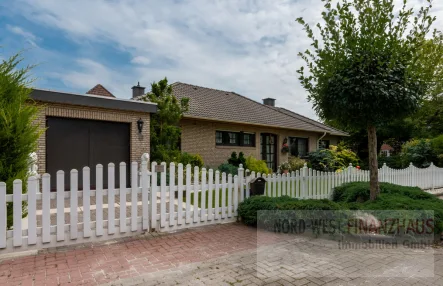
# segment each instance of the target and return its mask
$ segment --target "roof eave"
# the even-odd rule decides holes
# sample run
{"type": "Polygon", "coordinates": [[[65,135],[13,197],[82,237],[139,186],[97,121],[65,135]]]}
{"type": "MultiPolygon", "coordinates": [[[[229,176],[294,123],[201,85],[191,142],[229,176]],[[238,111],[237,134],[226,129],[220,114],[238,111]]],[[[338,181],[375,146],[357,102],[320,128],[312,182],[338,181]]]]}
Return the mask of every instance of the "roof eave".
{"type": "Polygon", "coordinates": [[[116,98],[100,96],[69,93],[38,89],[33,89],[30,95],[31,98],[36,101],[64,104],[78,105],[82,106],[95,107],[110,109],[130,111],[140,112],[157,113],[157,105],[153,103],[120,99],[116,98]]]}

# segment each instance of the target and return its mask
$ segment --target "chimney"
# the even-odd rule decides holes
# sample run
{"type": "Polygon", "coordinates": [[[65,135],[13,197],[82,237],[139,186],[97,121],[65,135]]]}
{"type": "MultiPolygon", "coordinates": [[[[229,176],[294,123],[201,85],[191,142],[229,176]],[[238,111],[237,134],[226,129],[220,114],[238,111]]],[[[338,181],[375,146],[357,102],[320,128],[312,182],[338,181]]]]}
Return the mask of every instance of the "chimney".
{"type": "Polygon", "coordinates": [[[270,106],[275,107],[275,103],[276,99],[270,98],[266,98],[264,99],[263,100],[263,104],[266,105],[270,106]]]}
{"type": "Polygon", "coordinates": [[[136,99],[136,98],[145,94],[145,87],[140,86],[139,81],[137,86],[133,86],[132,89],[132,99],[136,99]]]}

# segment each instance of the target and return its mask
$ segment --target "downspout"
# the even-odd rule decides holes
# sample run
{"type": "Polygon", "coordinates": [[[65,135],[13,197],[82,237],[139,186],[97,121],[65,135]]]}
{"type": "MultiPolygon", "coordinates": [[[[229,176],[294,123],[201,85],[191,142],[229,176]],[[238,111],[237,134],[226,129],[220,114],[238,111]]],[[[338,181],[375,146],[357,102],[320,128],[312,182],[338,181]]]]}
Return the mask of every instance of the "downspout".
{"type": "Polygon", "coordinates": [[[317,150],[319,148],[319,144],[320,140],[322,140],[327,134],[327,132],[323,132],[325,133],[318,139],[317,144],[317,150]]]}

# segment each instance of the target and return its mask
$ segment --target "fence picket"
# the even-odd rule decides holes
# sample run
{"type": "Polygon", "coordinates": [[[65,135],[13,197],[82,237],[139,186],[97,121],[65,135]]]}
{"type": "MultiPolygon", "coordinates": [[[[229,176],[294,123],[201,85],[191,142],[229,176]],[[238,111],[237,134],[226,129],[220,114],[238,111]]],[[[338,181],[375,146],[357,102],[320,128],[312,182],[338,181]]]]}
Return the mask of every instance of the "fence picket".
{"type": "Polygon", "coordinates": [[[50,175],[45,173],[42,177],[42,243],[46,243],[50,242],[50,175]]]}
{"type": "Polygon", "coordinates": [[[83,236],[86,238],[91,236],[90,212],[90,171],[89,167],[84,167],[83,170],[83,223],[83,236]]]}
{"type": "Polygon", "coordinates": [[[220,219],[220,174],[219,170],[216,170],[215,175],[215,213],[214,211],[215,218],[216,220],[220,219]]]}
{"type": "Polygon", "coordinates": [[[150,207],[151,213],[150,211],[151,217],[151,227],[153,230],[157,229],[157,193],[158,189],[157,182],[157,176],[156,169],[157,163],[152,161],[151,166],[151,172],[152,176],[151,183],[150,207]]]}
{"type": "Polygon", "coordinates": [[[104,232],[103,227],[103,165],[97,163],[96,168],[96,236],[102,236],[104,232]]]}
{"type": "Polygon", "coordinates": [[[194,168],[194,184],[193,207],[193,220],[195,223],[198,222],[198,212],[199,206],[198,208],[199,189],[199,169],[196,165],[194,168]]]}
{"type": "Polygon", "coordinates": [[[222,187],[221,189],[222,195],[221,210],[222,214],[221,216],[223,219],[226,218],[226,194],[227,190],[226,179],[226,173],[223,172],[222,175],[222,187]]]}
{"type": "Polygon", "coordinates": [[[209,176],[208,189],[208,215],[207,219],[211,221],[213,220],[213,180],[213,169],[209,169],[208,176],[209,176]]]}
{"type": "Polygon", "coordinates": [[[37,233],[36,226],[37,228],[37,223],[36,216],[37,218],[36,209],[36,205],[37,185],[38,181],[37,181],[36,177],[33,176],[28,179],[28,245],[33,245],[37,243],[37,233]]]}
{"type": "Polygon", "coordinates": [[[172,161],[170,164],[169,173],[169,226],[173,226],[174,224],[175,204],[175,193],[174,189],[175,183],[175,165],[172,161]]]}
{"type": "Polygon", "coordinates": [[[165,161],[160,164],[163,166],[163,170],[160,175],[160,189],[161,195],[160,193],[161,198],[160,207],[160,227],[162,227],[162,228],[166,226],[166,174],[167,170],[165,161]]]}
{"type": "Polygon", "coordinates": [[[70,239],[77,239],[78,235],[78,171],[74,169],[70,171],[70,239]]]}
{"type": "Polygon", "coordinates": [[[232,179],[233,181],[232,174],[228,174],[228,199],[227,206],[228,216],[229,218],[232,217],[232,190],[233,184],[232,179]]]}
{"type": "Polygon", "coordinates": [[[6,183],[2,182],[0,182],[0,248],[6,248],[7,244],[7,213],[6,194],[6,183]]]}
{"type": "Polygon", "coordinates": [[[144,160],[143,160],[141,164],[141,177],[142,199],[142,229],[144,230],[148,230],[149,228],[149,194],[150,176],[148,176],[148,161],[144,160]]]}
{"type": "Polygon", "coordinates": [[[234,216],[237,216],[238,200],[239,195],[238,180],[238,176],[236,175],[234,176],[233,197],[233,210],[234,216]]]}
{"type": "Polygon", "coordinates": [[[240,196],[239,198],[240,202],[243,202],[244,200],[244,181],[244,172],[243,165],[241,164],[239,165],[238,174],[240,196]]]}
{"type": "Polygon", "coordinates": [[[119,215],[120,221],[120,233],[124,233],[127,232],[126,217],[126,198],[127,194],[126,171],[126,163],[122,161],[119,165],[119,171],[120,179],[119,177],[120,183],[119,181],[120,195],[120,217],[119,215]]]}
{"type": "Polygon", "coordinates": [[[114,163],[109,163],[108,166],[108,234],[114,234],[115,232],[115,167],[114,163]]]}
{"type": "Polygon", "coordinates": [[[180,163],[178,165],[178,196],[177,215],[177,223],[178,225],[182,225],[183,223],[183,165],[184,164],[180,163]]]}
{"type": "Polygon", "coordinates": [[[202,168],[201,185],[201,200],[200,220],[202,221],[206,221],[206,193],[207,189],[206,180],[206,168],[202,168]]]}
{"type": "Polygon", "coordinates": [[[188,224],[192,222],[191,217],[191,190],[192,192],[191,185],[191,178],[192,172],[191,165],[189,164],[187,164],[186,169],[186,210],[185,208],[186,214],[186,223],[188,224]]]}
{"type": "Polygon", "coordinates": [[[57,175],[56,180],[57,186],[56,190],[57,194],[56,204],[57,208],[56,222],[57,226],[57,241],[63,241],[64,239],[64,226],[65,224],[64,217],[64,172],[62,171],[57,171],[57,175]]]}
{"type": "Polygon", "coordinates": [[[138,163],[136,162],[132,162],[131,167],[131,231],[137,231],[138,227],[137,225],[138,209],[138,203],[137,205],[138,199],[138,163]]]}
{"type": "Polygon", "coordinates": [[[13,207],[13,245],[14,247],[21,246],[22,244],[22,181],[18,179],[17,179],[13,181],[13,202],[14,200],[13,207]]]}

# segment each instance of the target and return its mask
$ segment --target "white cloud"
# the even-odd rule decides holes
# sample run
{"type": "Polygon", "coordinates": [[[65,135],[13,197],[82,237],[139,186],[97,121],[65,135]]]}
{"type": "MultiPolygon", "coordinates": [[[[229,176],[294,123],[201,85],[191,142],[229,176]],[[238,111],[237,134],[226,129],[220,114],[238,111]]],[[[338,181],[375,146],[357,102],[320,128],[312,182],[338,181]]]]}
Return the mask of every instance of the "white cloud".
{"type": "Polygon", "coordinates": [[[149,58],[142,56],[138,56],[134,57],[131,61],[131,63],[143,65],[147,65],[151,63],[151,60],[149,58]]]}
{"type": "Polygon", "coordinates": [[[13,33],[21,36],[26,39],[26,41],[30,43],[32,46],[37,47],[38,47],[36,43],[35,42],[38,38],[33,34],[30,32],[26,31],[22,28],[17,26],[6,25],[6,27],[9,31],[13,33]]]}
{"type": "MultiPolygon", "coordinates": [[[[172,81],[180,81],[220,89],[235,91],[258,101],[266,97],[273,97],[277,99],[277,105],[286,107],[309,117],[316,117],[311,104],[307,102],[307,94],[300,84],[296,71],[303,63],[297,54],[309,47],[309,42],[303,30],[294,20],[301,15],[311,24],[319,22],[321,18],[322,1],[316,0],[300,0],[296,1],[280,0],[263,0],[257,1],[243,0],[231,1],[209,0],[189,0],[185,1],[165,0],[130,0],[99,1],[81,0],[74,1],[46,0],[21,0],[14,2],[14,8],[30,20],[45,25],[58,28],[74,39],[84,39],[94,43],[107,42],[115,43],[116,48],[130,52],[132,66],[131,70],[110,69],[103,63],[82,59],[77,63],[82,67],[81,71],[69,72],[62,78],[67,85],[90,87],[99,82],[103,84],[119,97],[130,97],[130,87],[139,80],[141,84],[147,85],[166,76],[172,81]]],[[[436,26],[443,27],[443,3],[434,3],[434,10],[441,15],[436,26]]],[[[412,0],[411,5],[423,2],[420,0],[412,0]]]]}

